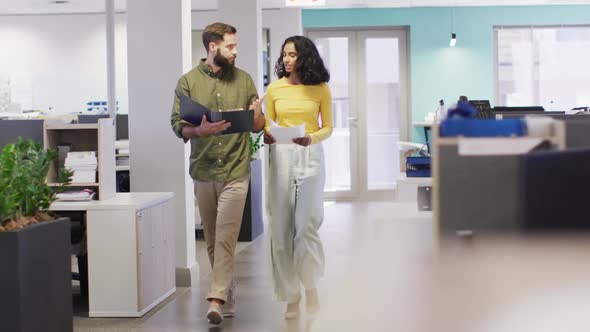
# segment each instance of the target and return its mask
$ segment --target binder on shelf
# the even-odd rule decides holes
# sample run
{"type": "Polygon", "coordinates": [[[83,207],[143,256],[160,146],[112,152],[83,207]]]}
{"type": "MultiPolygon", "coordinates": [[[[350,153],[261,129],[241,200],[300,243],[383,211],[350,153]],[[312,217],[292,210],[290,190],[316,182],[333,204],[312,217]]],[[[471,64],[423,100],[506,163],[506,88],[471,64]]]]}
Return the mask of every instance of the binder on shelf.
{"type": "Polygon", "coordinates": [[[424,156],[408,156],[406,160],[406,177],[431,177],[431,158],[424,156]]]}
{"type": "Polygon", "coordinates": [[[231,124],[227,129],[217,134],[217,135],[221,135],[246,132],[252,132],[254,124],[254,110],[243,110],[213,111],[185,95],[181,94],[179,95],[180,117],[181,119],[188,122],[193,125],[200,126],[203,116],[206,116],[207,121],[214,122],[225,120],[231,124]]]}

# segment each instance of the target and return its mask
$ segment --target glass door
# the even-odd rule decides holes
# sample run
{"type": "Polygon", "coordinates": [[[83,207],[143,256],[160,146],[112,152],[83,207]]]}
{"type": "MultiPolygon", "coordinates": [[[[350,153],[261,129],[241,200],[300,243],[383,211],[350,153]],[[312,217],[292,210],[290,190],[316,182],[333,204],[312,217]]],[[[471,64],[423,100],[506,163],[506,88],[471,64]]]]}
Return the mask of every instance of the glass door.
{"type": "Polygon", "coordinates": [[[326,155],[326,198],[384,199],[392,198],[400,172],[400,155],[397,142],[408,138],[407,42],[405,29],[343,31],[309,31],[308,35],[316,44],[331,74],[330,86],[333,99],[334,133],[324,144],[326,155]]]}
{"type": "Polygon", "coordinates": [[[358,196],[359,185],[357,176],[358,170],[357,160],[358,124],[357,108],[353,106],[356,90],[352,82],[356,81],[356,69],[354,65],[357,61],[357,54],[355,50],[356,36],[354,32],[340,31],[321,32],[309,32],[308,37],[314,41],[331,75],[329,84],[332,96],[333,124],[334,128],[332,136],[327,140],[323,142],[325,154],[326,168],[326,177],[325,194],[326,198],[352,198],[358,196]]]}
{"type": "Polygon", "coordinates": [[[362,160],[361,171],[363,178],[361,186],[362,190],[361,196],[370,199],[393,197],[392,193],[396,188],[396,184],[400,174],[400,157],[398,142],[403,138],[407,140],[408,135],[407,131],[408,125],[406,77],[407,68],[406,55],[406,32],[402,30],[392,30],[388,31],[358,31],[359,49],[359,66],[361,67],[358,88],[361,93],[359,104],[361,108],[362,132],[359,136],[362,154],[358,157],[362,160]]]}

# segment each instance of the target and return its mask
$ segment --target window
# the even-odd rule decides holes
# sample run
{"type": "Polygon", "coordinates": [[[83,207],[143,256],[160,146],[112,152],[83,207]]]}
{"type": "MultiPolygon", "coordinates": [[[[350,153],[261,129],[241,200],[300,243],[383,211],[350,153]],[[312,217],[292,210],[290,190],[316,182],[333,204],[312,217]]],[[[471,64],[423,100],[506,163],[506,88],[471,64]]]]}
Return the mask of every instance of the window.
{"type": "Polygon", "coordinates": [[[590,106],[590,62],[588,58],[590,51],[590,26],[562,26],[558,27],[495,27],[496,47],[496,105],[507,106],[542,106],[549,111],[564,111],[577,107],[590,106]]]}

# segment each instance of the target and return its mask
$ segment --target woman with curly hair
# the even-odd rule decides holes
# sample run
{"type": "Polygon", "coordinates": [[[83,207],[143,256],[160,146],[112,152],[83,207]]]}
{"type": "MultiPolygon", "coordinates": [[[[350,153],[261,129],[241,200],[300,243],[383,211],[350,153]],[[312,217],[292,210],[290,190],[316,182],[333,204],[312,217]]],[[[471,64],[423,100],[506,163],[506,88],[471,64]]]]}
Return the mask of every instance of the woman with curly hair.
{"type": "Polygon", "coordinates": [[[321,142],[332,134],[332,119],[331,94],[327,84],[330,76],[313,42],[304,36],[295,36],[286,39],[282,47],[282,53],[277,62],[275,72],[279,79],[268,86],[266,97],[266,124],[264,140],[269,146],[269,166],[268,189],[271,238],[271,254],[275,296],[280,301],[288,302],[285,319],[293,319],[299,317],[299,302],[301,298],[301,285],[305,289],[306,307],[309,314],[319,311],[319,301],[316,285],[324,270],[324,255],[322,243],[318,231],[323,219],[323,192],[325,180],[324,156],[321,142]],[[285,127],[305,125],[305,136],[292,139],[294,144],[277,144],[271,132],[270,121],[276,122],[280,126],[285,127]]]}

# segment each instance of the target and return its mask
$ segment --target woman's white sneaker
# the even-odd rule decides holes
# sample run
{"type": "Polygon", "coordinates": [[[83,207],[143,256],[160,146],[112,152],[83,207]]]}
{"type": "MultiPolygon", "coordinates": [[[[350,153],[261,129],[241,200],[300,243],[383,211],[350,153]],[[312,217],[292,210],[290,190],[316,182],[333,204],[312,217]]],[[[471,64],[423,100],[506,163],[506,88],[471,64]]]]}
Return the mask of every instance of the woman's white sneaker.
{"type": "Polygon", "coordinates": [[[305,291],[306,301],[306,310],[308,314],[314,314],[320,311],[319,297],[318,294],[317,289],[311,289],[305,291]]]}

